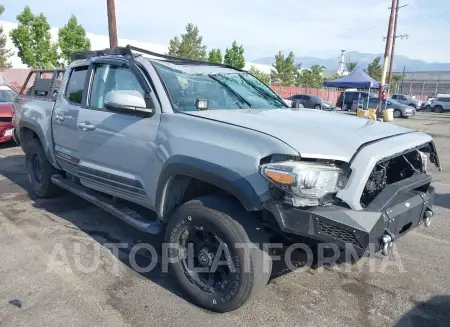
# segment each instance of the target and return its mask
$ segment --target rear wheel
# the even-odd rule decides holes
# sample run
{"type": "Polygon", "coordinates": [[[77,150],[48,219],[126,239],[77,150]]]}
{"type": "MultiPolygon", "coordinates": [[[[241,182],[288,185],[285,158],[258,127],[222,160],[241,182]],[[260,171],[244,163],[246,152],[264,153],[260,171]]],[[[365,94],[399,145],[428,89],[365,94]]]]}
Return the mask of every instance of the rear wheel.
{"type": "Polygon", "coordinates": [[[237,309],[258,294],[267,283],[270,276],[272,264],[270,257],[264,250],[262,244],[268,242],[268,237],[255,218],[233,199],[213,196],[206,196],[186,203],[180,206],[168,223],[165,240],[170,246],[168,253],[171,271],[182,289],[195,304],[212,311],[225,312],[237,309]]]}
{"type": "Polygon", "coordinates": [[[425,111],[428,112],[432,112],[433,111],[430,105],[428,105],[425,107],[425,111]]]}
{"type": "Polygon", "coordinates": [[[321,108],[321,106],[320,105],[316,105],[315,104],[314,109],[320,110],[321,108]]]}
{"type": "Polygon", "coordinates": [[[402,113],[401,110],[395,109],[393,113],[394,118],[400,118],[402,117],[402,113]]]}
{"type": "Polygon", "coordinates": [[[343,112],[344,111],[348,111],[349,109],[348,105],[344,103],[342,107],[343,112]]]}
{"type": "Polygon", "coordinates": [[[52,197],[58,194],[59,188],[51,182],[51,176],[59,172],[50,164],[40,143],[37,139],[33,138],[26,144],[25,151],[25,159],[28,176],[33,193],[42,198],[47,198],[52,197]]]}
{"type": "Polygon", "coordinates": [[[443,107],[441,106],[435,106],[434,108],[434,112],[437,113],[442,113],[443,111],[443,107]]]}

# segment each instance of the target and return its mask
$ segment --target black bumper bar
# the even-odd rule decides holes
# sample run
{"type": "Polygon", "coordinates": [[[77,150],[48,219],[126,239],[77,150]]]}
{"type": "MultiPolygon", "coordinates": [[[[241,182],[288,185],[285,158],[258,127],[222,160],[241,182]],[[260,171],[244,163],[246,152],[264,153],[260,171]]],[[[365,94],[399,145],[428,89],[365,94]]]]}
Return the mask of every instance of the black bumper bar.
{"type": "Polygon", "coordinates": [[[355,211],[338,205],[317,207],[310,209],[300,209],[281,203],[271,203],[271,210],[282,231],[315,239],[322,242],[333,243],[343,249],[349,244],[353,245],[359,252],[365,252],[373,249],[377,251],[383,246],[382,239],[384,235],[389,235],[393,239],[400,237],[424,222],[426,210],[431,212],[435,194],[434,187],[430,186],[431,176],[424,174],[419,174],[405,180],[387,186],[372,202],[365,210],[355,211]],[[375,245],[375,248],[371,247],[371,243],[375,245]]]}

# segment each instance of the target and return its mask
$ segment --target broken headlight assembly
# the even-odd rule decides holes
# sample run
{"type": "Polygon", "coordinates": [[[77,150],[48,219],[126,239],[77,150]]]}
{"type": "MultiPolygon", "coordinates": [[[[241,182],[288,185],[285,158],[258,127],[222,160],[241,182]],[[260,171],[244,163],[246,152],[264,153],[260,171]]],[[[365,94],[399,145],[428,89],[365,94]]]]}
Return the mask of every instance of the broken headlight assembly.
{"type": "Polygon", "coordinates": [[[286,195],[284,198],[285,202],[297,207],[315,206],[329,202],[330,197],[334,196],[337,192],[345,186],[348,176],[347,172],[333,164],[313,162],[284,161],[286,162],[268,163],[260,166],[261,174],[273,184],[285,191],[286,195]]]}

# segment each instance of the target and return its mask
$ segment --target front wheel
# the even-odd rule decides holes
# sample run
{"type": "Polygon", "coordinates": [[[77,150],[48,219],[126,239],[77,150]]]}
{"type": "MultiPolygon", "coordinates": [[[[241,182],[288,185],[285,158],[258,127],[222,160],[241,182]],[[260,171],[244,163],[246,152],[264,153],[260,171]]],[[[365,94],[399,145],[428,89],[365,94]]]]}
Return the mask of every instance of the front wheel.
{"type": "Polygon", "coordinates": [[[315,104],[314,109],[319,110],[321,109],[321,106],[320,105],[316,105],[315,104]]]}
{"type": "Polygon", "coordinates": [[[267,283],[270,276],[272,264],[270,257],[264,249],[263,244],[268,242],[268,237],[255,217],[234,200],[215,196],[207,196],[182,204],[170,219],[166,231],[165,241],[169,246],[168,256],[171,271],[180,286],[194,303],[204,308],[218,312],[226,312],[234,310],[240,307],[260,292],[267,283]]]}
{"type": "Polygon", "coordinates": [[[400,118],[402,117],[402,113],[401,110],[395,109],[393,113],[394,118],[400,118]]]}
{"type": "Polygon", "coordinates": [[[433,111],[430,105],[428,105],[425,107],[425,111],[428,112],[432,112],[433,111]]]}
{"type": "Polygon", "coordinates": [[[442,113],[443,112],[443,108],[440,106],[435,106],[434,108],[434,112],[437,113],[442,113]]]}

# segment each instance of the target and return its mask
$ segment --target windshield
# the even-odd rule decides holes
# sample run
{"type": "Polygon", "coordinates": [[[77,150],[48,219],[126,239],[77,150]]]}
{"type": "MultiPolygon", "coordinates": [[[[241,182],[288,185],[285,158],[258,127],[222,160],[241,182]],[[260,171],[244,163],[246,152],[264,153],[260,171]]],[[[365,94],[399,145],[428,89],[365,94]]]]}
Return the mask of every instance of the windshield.
{"type": "Polygon", "coordinates": [[[6,89],[8,90],[2,89],[4,90],[0,90],[0,102],[13,102],[15,97],[18,95],[16,92],[11,89],[6,89]]]}
{"type": "Polygon", "coordinates": [[[192,64],[156,61],[152,61],[166,87],[175,110],[178,111],[197,111],[196,107],[197,99],[208,100],[208,110],[221,109],[244,109],[253,108],[264,109],[287,108],[286,103],[279,98],[271,89],[250,74],[219,66],[205,65],[196,65],[192,64]]]}

